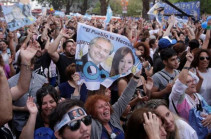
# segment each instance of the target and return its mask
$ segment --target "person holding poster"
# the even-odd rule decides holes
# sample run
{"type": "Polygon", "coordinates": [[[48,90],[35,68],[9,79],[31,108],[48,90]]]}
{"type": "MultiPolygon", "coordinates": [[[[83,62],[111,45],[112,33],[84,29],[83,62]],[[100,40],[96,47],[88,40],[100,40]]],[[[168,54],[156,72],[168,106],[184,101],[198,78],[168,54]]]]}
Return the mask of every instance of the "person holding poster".
{"type": "Polygon", "coordinates": [[[79,72],[80,76],[80,82],[84,82],[86,85],[88,90],[98,90],[101,84],[107,88],[116,80],[131,73],[135,74],[140,71],[141,67],[140,61],[136,55],[132,45],[128,38],[124,36],[106,31],[96,28],[80,23],[79,22],[77,30],[77,43],[75,59],[76,59],[77,72],[79,72]]]}

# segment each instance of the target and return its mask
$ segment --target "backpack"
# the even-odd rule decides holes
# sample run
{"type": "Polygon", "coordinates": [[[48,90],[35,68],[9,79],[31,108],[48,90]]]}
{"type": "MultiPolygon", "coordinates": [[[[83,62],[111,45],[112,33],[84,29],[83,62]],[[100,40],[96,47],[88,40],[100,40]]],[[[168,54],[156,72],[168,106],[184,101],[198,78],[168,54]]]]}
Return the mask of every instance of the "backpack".
{"type": "Polygon", "coordinates": [[[34,139],[56,139],[54,135],[54,131],[51,129],[47,127],[42,127],[37,129],[36,129],[34,133],[34,139]]]}

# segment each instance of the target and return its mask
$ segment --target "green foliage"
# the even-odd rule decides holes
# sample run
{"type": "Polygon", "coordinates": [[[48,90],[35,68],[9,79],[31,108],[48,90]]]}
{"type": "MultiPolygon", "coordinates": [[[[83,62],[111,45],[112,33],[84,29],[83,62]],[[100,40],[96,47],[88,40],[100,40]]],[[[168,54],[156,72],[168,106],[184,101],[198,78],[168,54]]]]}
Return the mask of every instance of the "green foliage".
{"type": "Polygon", "coordinates": [[[91,13],[93,14],[100,15],[100,2],[98,1],[93,9],[91,13]]]}
{"type": "Polygon", "coordinates": [[[141,16],[142,11],[143,7],[142,5],[142,1],[138,0],[129,0],[128,7],[128,11],[127,16],[139,16],[137,17],[141,16]]]}
{"type": "Polygon", "coordinates": [[[111,8],[113,12],[113,15],[117,15],[122,14],[122,12],[121,1],[119,0],[111,0],[113,1],[109,1],[111,2],[109,3],[111,8]]]}

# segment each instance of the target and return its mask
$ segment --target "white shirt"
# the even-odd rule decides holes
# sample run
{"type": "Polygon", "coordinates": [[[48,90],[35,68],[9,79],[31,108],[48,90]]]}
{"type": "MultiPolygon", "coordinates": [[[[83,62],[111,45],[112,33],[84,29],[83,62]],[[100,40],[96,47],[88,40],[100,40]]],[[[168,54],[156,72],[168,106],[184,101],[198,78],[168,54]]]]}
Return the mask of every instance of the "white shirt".
{"type": "Polygon", "coordinates": [[[182,119],[179,119],[175,120],[176,125],[179,132],[179,138],[182,139],[198,139],[197,133],[196,132],[190,125],[183,120],[182,119]]]}
{"type": "Polygon", "coordinates": [[[203,80],[199,94],[201,94],[208,104],[209,105],[211,105],[211,83],[210,85],[211,79],[211,68],[209,68],[206,73],[203,73],[199,71],[200,74],[203,78],[203,80]]]}

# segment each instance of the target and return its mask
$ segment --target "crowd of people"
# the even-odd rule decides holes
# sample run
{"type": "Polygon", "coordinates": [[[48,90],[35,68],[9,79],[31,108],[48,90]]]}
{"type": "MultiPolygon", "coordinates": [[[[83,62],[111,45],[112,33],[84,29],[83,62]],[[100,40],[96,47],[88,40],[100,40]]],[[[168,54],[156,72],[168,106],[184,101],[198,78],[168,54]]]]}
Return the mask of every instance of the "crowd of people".
{"type": "MultiPolygon", "coordinates": [[[[211,41],[210,37],[211,33],[209,29],[202,29],[201,23],[207,21],[208,26],[211,26],[211,20],[207,20],[206,16],[203,16],[201,20],[188,19],[188,23],[179,28],[175,17],[171,16],[160,24],[155,20],[147,21],[142,18],[138,19],[128,18],[118,19],[112,20],[106,25],[102,19],[93,19],[89,20],[81,17],[73,17],[71,18],[50,15],[46,16],[38,16],[36,22],[31,25],[22,27],[15,31],[11,32],[8,30],[6,22],[0,20],[0,112],[0,138],[11,139],[13,138],[20,139],[56,138],[61,139],[138,139],[142,138],[149,139],[207,139],[211,137],[211,86],[209,82],[211,79],[210,57],[211,41]],[[98,37],[90,41],[87,54],[81,57],[82,63],[75,58],[77,42],[77,26],[79,22],[104,30],[125,36],[130,40],[136,55],[142,63],[142,69],[134,75],[132,73],[118,79],[108,88],[101,85],[99,90],[89,90],[85,84],[79,81],[81,76],[77,71],[83,70],[85,62],[90,61],[96,65],[99,69],[103,69],[101,62],[106,60],[115,47],[111,43],[108,39],[102,37],[98,37]]],[[[110,76],[126,73],[135,62],[134,54],[129,47],[122,47],[117,50],[112,62],[110,76]]],[[[87,73],[96,73],[96,69],[89,67],[87,73]]]]}

